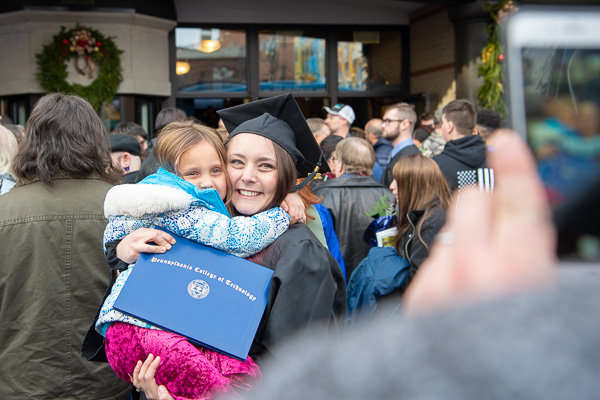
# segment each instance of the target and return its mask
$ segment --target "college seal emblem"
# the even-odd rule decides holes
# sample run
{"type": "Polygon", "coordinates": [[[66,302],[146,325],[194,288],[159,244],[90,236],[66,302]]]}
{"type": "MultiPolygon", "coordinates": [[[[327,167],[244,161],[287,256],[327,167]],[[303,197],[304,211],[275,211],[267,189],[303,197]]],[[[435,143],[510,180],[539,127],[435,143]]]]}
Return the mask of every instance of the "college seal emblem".
{"type": "Polygon", "coordinates": [[[204,281],[199,279],[195,279],[189,283],[187,288],[189,295],[196,299],[201,299],[206,298],[210,291],[209,285],[204,281]]]}

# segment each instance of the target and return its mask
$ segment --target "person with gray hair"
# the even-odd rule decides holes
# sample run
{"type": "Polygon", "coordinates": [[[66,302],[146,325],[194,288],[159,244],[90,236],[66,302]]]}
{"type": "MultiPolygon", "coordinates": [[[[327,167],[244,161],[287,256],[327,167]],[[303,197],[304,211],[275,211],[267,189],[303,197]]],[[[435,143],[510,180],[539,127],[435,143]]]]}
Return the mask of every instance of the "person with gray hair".
{"type": "Polygon", "coordinates": [[[365,126],[365,131],[366,139],[370,142],[374,149],[376,156],[377,162],[381,167],[384,170],[389,162],[389,155],[393,148],[393,146],[391,142],[382,136],[383,134],[382,120],[378,118],[370,119],[365,126]]]}
{"type": "Polygon", "coordinates": [[[374,179],[372,175],[372,170],[376,160],[373,148],[366,140],[358,138],[346,138],[338,143],[335,150],[336,158],[333,167],[336,178],[325,181],[315,187],[313,191],[315,195],[323,197],[322,203],[329,211],[332,216],[335,231],[338,236],[341,251],[346,265],[347,277],[349,277],[358,264],[368,253],[370,246],[362,240],[364,231],[373,219],[365,214],[373,210],[383,196],[390,205],[394,198],[392,192],[374,179]]]}
{"type": "Polygon", "coordinates": [[[77,95],[53,94],[41,98],[34,107],[26,125],[26,135],[13,160],[13,171],[18,185],[0,198],[0,238],[2,258],[0,289],[0,351],[0,399],[38,398],[65,399],[127,399],[132,387],[119,379],[109,366],[91,363],[80,357],[80,346],[106,289],[110,277],[103,252],[102,239],[107,221],[104,217],[103,206],[106,193],[118,179],[118,173],[111,164],[111,156],[105,140],[106,134],[105,126],[90,104],[77,95]]]}

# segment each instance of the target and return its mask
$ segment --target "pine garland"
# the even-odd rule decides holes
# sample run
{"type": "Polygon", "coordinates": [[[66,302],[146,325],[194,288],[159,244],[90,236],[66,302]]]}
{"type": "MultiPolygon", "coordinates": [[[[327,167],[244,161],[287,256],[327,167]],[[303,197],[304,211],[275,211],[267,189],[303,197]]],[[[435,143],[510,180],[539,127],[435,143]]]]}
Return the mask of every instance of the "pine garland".
{"type": "Polygon", "coordinates": [[[120,55],[124,52],[117,47],[112,39],[103,35],[98,31],[88,27],[77,25],[74,29],[67,30],[63,26],[58,34],[54,36],[52,42],[44,46],[41,52],[36,54],[38,70],[35,75],[42,87],[48,92],[58,92],[78,95],[88,100],[95,110],[99,110],[104,101],[112,101],[122,80],[122,71],[120,55]],[[66,80],[68,75],[66,63],[70,60],[74,60],[77,69],[81,74],[85,74],[87,69],[92,76],[96,62],[100,70],[98,76],[90,85],[86,86],[77,83],[69,84],[66,80]],[[79,67],[83,62],[84,68],[79,67]]]}
{"type": "Polygon", "coordinates": [[[506,116],[507,112],[504,96],[504,73],[503,69],[504,51],[500,38],[500,27],[506,18],[508,14],[516,9],[514,0],[501,0],[494,3],[488,2],[484,3],[484,10],[489,13],[493,21],[486,29],[488,40],[481,53],[482,62],[478,66],[478,76],[483,76],[484,82],[477,91],[478,100],[481,107],[496,110],[501,116],[506,116]]]}

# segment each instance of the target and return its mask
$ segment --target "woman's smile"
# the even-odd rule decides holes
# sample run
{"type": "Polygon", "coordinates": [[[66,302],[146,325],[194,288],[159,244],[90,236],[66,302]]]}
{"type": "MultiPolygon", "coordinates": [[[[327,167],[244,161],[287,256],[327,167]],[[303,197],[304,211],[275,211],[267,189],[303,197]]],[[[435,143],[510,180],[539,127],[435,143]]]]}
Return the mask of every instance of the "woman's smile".
{"type": "Polygon", "coordinates": [[[238,189],[239,194],[243,196],[251,197],[255,197],[260,195],[262,193],[258,192],[241,189],[238,189]]]}
{"type": "Polygon", "coordinates": [[[254,134],[241,133],[234,136],[228,144],[228,172],[234,188],[234,193],[231,200],[234,207],[242,215],[253,215],[274,206],[272,203],[274,198],[278,183],[278,174],[275,150],[271,141],[261,136],[254,134]]]}

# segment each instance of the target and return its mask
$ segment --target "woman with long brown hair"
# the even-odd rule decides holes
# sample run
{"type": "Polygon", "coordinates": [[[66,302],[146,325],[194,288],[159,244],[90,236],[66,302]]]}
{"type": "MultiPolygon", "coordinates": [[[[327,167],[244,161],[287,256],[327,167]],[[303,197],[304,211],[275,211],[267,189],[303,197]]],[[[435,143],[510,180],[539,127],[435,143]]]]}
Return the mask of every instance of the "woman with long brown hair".
{"type": "Polygon", "coordinates": [[[429,254],[429,250],[435,236],[445,223],[446,211],[450,201],[451,194],[444,177],[436,162],[420,153],[402,158],[394,167],[393,172],[394,181],[390,184],[390,188],[397,200],[398,212],[397,232],[395,240],[395,246],[400,256],[405,258],[410,264],[410,270],[402,286],[402,291],[408,286],[421,264],[429,254]]]}
{"type": "Polygon", "coordinates": [[[346,326],[356,323],[364,323],[371,318],[380,301],[402,296],[423,262],[429,254],[429,250],[435,236],[445,223],[447,209],[451,195],[444,177],[436,162],[420,154],[402,157],[393,168],[393,180],[390,187],[396,199],[398,212],[397,232],[394,241],[394,247],[376,247],[371,249],[366,257],[353,272],[348,282],[346,326]]]}

